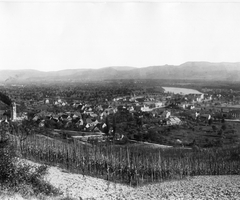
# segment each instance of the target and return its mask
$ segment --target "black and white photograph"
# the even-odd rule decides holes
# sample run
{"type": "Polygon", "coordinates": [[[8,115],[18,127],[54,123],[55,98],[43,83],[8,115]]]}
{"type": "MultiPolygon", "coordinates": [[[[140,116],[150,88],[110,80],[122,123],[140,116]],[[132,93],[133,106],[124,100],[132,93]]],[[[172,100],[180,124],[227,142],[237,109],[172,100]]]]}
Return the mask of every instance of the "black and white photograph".
{"type": "Polygon", "coordinates": [[[0,200],[211,200],[240,200],[240,1],[214,0],[207,1],[201,0],[149,0],[92,0],[16,0],[4,1],[0,0],[0,200]]]}

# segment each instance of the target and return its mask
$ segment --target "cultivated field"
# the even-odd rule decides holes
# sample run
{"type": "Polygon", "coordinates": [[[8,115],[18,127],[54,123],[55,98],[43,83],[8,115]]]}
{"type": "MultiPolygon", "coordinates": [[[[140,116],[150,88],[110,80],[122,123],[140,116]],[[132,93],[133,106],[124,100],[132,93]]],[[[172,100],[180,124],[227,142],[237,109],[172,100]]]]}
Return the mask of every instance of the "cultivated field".
{"type": "Polygon", "coordinates": [[[228,148],[194,149],[169,148],[165,149],[148,148],[137,147],[132,145],[123,147],[109,144],[87,146],[76,141],[73,143],[67,143],[43,137],[37,135],[33,135],[19,143],[16,137],[12,137],[13,141],[18,148],[19,153],[22,157],[42,163],[59,166],[73,172],[105,179],[114,182],[126,183],[130,185],[140,185],[152,182],[156,182],[175,179],[181,179],[188,176],[209,175],[235,175],[240,173],[239,164],[240,166],[240,147],[228,148]]]}

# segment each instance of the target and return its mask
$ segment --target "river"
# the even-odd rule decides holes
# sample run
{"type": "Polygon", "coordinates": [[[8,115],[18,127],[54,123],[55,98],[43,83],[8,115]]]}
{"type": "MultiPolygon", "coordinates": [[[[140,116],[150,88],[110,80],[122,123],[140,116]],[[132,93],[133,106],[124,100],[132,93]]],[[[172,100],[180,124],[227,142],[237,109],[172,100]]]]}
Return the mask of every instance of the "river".
{"type": "Polygon", "coordinates": [[[190,94],[204,94],[194,89],[183,88],[173,87],[162,87],[165,91],[166,92],[170,92],[176,94],[181,94],[185,95],[190,94]]]}

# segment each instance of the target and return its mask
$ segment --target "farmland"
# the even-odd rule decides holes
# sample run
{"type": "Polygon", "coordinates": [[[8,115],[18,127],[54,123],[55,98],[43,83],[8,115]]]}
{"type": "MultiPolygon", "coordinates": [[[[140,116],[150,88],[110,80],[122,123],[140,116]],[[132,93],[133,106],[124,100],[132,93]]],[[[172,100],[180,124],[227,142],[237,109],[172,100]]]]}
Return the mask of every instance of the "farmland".
{"type": "Polygon", "coordinates": [[[115,182],[126,183],[132,185],[138,185],[172,179],[180,179],[187,176],[208,175],[231,175],[240,173],[239,168],[240,161],[239,157],[240,151],[240,147],[230,148],[216,148],[201,150],[193,150],[177,148],[163,149],[158,149],[147,147],[141,148],[130,146],[103,145],[86,146],[80,143],[67,143],[35,135],[20,142],[14,136],[12,139],[18,149],[21,156],[41,163],[59,166],[71,172],[79,173],[96,177],[115,182]]]}

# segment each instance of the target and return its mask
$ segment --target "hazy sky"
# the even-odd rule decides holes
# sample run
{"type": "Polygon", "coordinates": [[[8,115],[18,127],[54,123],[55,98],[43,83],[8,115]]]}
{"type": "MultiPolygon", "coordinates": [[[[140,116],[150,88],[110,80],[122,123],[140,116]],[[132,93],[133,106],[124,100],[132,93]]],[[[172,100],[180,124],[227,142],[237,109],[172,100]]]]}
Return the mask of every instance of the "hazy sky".
{"type": "Polygon", "coordinates": [[[75,1],[69,2],[65,1],[37,2],[17,1],[15,2],[0,2],[0,69],[36,69],[45,71],[75,68],[97,68],[111,66],[125,66],[144,67],[154,65],[174,64],[178,65],[187,61],[234,62],[240,62],[240,3],[176,3],[157,2],[147,3],[128,2],[122,3],[90,3],[75,1]]]}

